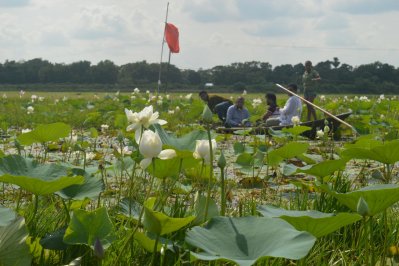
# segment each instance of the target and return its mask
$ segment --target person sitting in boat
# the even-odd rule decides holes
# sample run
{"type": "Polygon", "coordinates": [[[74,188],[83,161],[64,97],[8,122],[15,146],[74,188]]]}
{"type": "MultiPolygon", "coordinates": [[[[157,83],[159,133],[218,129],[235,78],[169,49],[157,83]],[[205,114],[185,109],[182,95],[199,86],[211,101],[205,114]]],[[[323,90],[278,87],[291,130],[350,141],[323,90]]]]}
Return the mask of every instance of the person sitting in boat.
{"type": "Polygon", "coordinates": [[[263,122],[265,122],[270,118],[274,118],[279,117],[280,113],[279,114],[279,109],[277,105],[276,99],[276,95],[272,93],[268,93],[265,95],[266,103],[268,106],[268,108],[266,112],[263,116],[262,118],[263,122]]]}
{"type": "Polygon", "coordinates": [[[205,91],[201,91],[200,93],[199,91],[199,96],[208,106],[213,113],[217,114],[219,119],[223,122],[225,122],[228,108],[233,105],[232,101],[220,96],[216,95],[210,95],[205,91]]]}
{"type": "Polygon", "coordinates": [[[225,122],[226,127],[238,127],[247,126],[245,127],[251,126],[249,119],[250,116],[248,110],[244,106],[245,101],[243,97],[238,97],[234,105],[230,106],[227,111],[226,124],[225,122]]]}
{"type": "MultiPolygon", "coordinates": [[[[301,117],[302,109],[302,103],[300,99],[296,96],[289,94],[290,97],[288,99],[284,107],[284,108],[279,109],[280,114],[279,117],[275,118],[270,118],[266,121],[266,125],[264,126],[276,126],[278,125],[285,126],[293,124],[292,119],[295,116],[299,118],[301,117]]],[[[289,90],[294,93],[297,93],[297,85],[295,84],[291,84],[287,86],[289,90]]]]}

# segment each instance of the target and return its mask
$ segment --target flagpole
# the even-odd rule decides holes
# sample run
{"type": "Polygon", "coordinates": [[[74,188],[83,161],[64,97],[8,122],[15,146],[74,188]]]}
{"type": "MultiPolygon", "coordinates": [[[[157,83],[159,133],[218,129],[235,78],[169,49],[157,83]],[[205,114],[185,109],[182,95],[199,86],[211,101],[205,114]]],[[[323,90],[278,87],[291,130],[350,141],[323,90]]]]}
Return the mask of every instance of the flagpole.
{"type": "MultiPolygon", "coordinates": [[[[162,41],[161,50],[160,63],[159,70],[158,81],[157,92],[157,96],[159,93],[159,91],[161,83],[161,79],[162,61],[163,54],[165,39],[165,35],[167,23],[168,17],[169,2],[167,2],[167,7],[166,11],[165,24],[163,36],[162,41]]],[[[170,59],[170,56],[169,57],[170,59]]]]}
{"type": "Polygon", "coordinates": [[[166,74],[165,81],[164,92],[165,94],[168,86],[168,75],[170,63],[171,57],[171,51],[169,50],[168,62],[167,65],[166,74]]]}
{"type": "Polygon", "coordinates": [[[356,135],[360,135],[359,134],[355,128],[353,126],[339,118],[335,116],[329,112],[325,110],[311,102],[307,100],[293,92],[281,85],[276,83],[276,85],[288,93],[292,95],[296,96],[306,103],[321,111],[322,112],[327,115],[339,122],[347,126],[352,129],[352,130],[356,135]]]}

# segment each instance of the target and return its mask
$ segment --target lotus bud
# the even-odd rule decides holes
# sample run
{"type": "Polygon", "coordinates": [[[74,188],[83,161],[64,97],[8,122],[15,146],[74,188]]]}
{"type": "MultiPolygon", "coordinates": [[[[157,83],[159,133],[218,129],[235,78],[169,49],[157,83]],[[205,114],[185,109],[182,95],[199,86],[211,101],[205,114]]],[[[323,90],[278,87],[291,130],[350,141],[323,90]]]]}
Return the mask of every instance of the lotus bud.
{"type": "Polygon", "coordinates": [[[162,256],[165,255],[165,250],[164,246],[162,246],[160,252],[160,253],[162,256]]]}
{"type": "Polygon", "coordinates": [[[96,238],[94,245],[94,252],[95,256],[99,258],[99,259],[103,259],[104,258],[104,254],[105,252],[103,246],[100,241],[99,238],[96,238]]]}
{"type": "Polygon", "coordinates": [[[211,123],[212,121],[213,116],[212,112],[208,106],[209,105],[205,105],[203,111],[202,116],[203,120],[207,123],[211,123]]]}
{"type": "Polygon", "coordinates": [[[330,130],[329,126],[327,124],[324,128],[324,133],[328,133],[330,130]]]}
{"type": "Polygon", "coordinates": [[[369,212],[369,207],[367,203],[362,196],[361,198],[360,196],[357,206],[357,212],[364,217],[364,216],[368,216],[370,211],[369,212]]]}
{"type": "Polygon", "coordinates": [[[225,168],[226,164],[226,160],[223,152],[221,152],[221,154],[217,163],[217,166],[221,169],[223,170],[225,168]]]}

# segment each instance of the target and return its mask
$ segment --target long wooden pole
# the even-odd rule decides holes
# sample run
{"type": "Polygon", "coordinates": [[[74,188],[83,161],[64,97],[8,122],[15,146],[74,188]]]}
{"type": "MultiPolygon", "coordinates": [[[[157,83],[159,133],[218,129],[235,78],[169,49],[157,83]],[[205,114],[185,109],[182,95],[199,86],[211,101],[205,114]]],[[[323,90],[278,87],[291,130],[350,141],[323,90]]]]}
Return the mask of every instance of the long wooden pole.
{"type": "Polygon", "coordinates": [[[281,85],[276,83],[277,86],[286,92],[299,98],[304,102],[310,105],[319,110],[325,114],[329,116],[339,122],[347,126],[352,129],[352,130],[356,135],[360,135],[359,134],[355,128],[353,126],[339,118],[335,116],[329,112],[325,110],[311,102],[307,100],[293,92],[281,85]]]}

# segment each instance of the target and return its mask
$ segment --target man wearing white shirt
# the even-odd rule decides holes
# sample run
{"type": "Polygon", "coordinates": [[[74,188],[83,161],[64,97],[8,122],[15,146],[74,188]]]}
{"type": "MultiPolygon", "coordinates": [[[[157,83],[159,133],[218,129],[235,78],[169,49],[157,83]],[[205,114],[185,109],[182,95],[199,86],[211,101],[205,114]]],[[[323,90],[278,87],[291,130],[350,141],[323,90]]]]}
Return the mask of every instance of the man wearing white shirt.
{"type": "MultiPolygon", "coordinates": [[[[300,119],[302,111],[302,103],[300,99],[296,96],[289,94],[289,96],[290,96],[285,105],[283,109],[279,109],[280,115],[278,118],[272,118],[267,120],[266,122],[266,126],[276,126],[278,125],[285,126],[293,124],[291,120],[292,120],[292,118],[296,116],[300,119]]],[[[295,93],[297,93],[297,85],[295,84],[291,84],[287,86],[289,90],[295,93]]]]}

